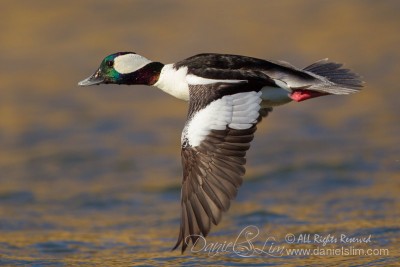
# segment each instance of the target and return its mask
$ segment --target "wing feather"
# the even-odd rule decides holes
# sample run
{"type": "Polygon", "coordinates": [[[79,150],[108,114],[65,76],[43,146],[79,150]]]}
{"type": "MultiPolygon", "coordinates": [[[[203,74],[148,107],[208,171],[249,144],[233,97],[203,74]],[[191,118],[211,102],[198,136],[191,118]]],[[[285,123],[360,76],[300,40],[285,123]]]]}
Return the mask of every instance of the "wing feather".
{"type": "MultiPolygon", "coordinates": [[[[182,154],[183,175],[181,199],[182,215],[179,236],[174,249],[180,246],[182,252],[186,250],[190,243],[195,244],[200,235],[206,237],[210,231],[212,224],[216,225],[221,221],[222,213],[228,210],[231,202],[235,197],[242,182],[245,173],[246,153],[254,136],[256,125],[262,115],[266,115],[265,110],[262,114],[259,103],[260,94],[253,92],[241,95],[237,94],[220,101],[225,105],[232,105],[231,109],[213,104],[213,110],[224,110],[223,118],[215,118],[216,114],[203,112],[202,123],[195,125],[198,129],[191,125],[192,129],[186,130],[192,118],[199,111],[189,110],[189,118],[182,135],[182,144],[190,144],[182,147],[181,156],[182,154]],[[191,136],[199,142],[194,146],[190,145],[191,136]],[[238,124],[236,128],[232,128],[228,125],[233,121],[238,124]],[[200,132],[202,136],[192,136],[200,132]],[[232,111],[243,109],[235,113],[232,111]],[[242,96],[244,100],[239,101],[242,96]],[[188,142],[183,141],[188,138],[188,142]]],[[[207,104],[192,103],[189,107],[200,109],[207,108],[207,104]]],[[[204,86],[200,86],[196,89],[210,90],[204,86]]]]}

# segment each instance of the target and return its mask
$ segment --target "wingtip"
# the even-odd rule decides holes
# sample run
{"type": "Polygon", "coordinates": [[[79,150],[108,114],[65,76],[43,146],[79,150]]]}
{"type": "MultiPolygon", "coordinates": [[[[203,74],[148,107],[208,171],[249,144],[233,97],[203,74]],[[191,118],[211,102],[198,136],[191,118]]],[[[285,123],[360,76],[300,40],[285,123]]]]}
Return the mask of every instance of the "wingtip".
{"type": "Polygon", "coordinates": [[[188,242],[185,241],[187,240],[183,240],[181,235],[180,237],[179,235],[179,237],[175,245],[171,250],[171,251],[175,251],[180,245],[182,245],[181,250],[181,254],[185,254],[184,253],[188,246],[188,242]]]}
{"type": "MultiPolygon", "coordinates": [[[[171,250],[171,252],[174,251],[179,247],[180,243],[177,243],[171,250]]],[[[181,255],[183,255],[185,251],[185,249],[182,245],[181,252],[180,250],[181,255]]]]}

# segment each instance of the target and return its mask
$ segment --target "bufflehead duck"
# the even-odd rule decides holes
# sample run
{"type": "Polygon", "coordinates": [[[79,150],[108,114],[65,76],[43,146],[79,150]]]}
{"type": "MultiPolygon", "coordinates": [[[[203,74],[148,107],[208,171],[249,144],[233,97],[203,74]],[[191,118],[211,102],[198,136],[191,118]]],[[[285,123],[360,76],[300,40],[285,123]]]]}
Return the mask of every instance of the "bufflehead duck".
{"type": "Polygon", "coordinates": [[[175,97],[189,102],[187,120],[181,136],[181,151],[183,170],[183,177],[181,193],[181,219],[180,232],[174,249],[180,246],[183,253],[191,241],[195,244],[200,235],[207,236],[212,224],[216,225],[220,222],[222,213],[229,209],[230,201],[235,198],[238,188],[242,183],[245,172],[246,154],[255,133],[257,123],[271,111],[272,107],[288,103],[294,100],[298,102],[325,95],[343,95],[358,92],[361,88],[363,83],[358,75],[347,69],[342,68],[341,64],[330,62],[326,59],[314,63],[302,69],[297,68],[286,62],[279,61],[275,62],[245,56],[209,53],[196,55],[173,64],[164,64],[152,61],[133,52],[119,52],[105,57],[97,71],[93,75],[82,81],[77,85],[86,86],[101,84],[122,84],[131,85],[138,84],[154,86],[175,97]]]}

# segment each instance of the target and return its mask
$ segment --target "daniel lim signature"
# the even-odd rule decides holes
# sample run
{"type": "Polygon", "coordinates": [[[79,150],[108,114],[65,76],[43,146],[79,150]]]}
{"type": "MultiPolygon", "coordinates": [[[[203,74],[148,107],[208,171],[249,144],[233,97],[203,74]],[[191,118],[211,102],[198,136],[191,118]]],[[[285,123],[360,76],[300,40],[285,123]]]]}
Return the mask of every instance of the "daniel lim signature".
{"type": "MultiPolygon", "coordinates": [[[[259,228],[253,225],[245,227],[239,234],[235,240],[236,241],[230,242],[225,241],[223,242],[207,242],[206,238],[200,235],[194,235],[198,238],[194,245],[191,249],[192,252],[206,252],[210,256],[214,256],[218,255],[222,253],[234,253],[241,257],[251,257],[264,255],[265,256],[275,257],[279,257],[283,256],[285,250],[285,246],[276,245],[277,241],[276,241],[275,237],[271,236],[267,237],[264,242],[260,244],[259,240],[256,240],[260,233],[259,228]]],[[[185,241],[188,242],[192,236],[187,236],[185,241]]]]}

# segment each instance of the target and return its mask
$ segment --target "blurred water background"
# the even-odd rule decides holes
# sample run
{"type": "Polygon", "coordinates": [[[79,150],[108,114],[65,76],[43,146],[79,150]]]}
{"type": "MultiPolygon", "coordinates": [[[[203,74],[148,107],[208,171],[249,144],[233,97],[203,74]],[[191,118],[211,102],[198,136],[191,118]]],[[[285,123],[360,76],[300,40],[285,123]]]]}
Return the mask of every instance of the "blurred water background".
{"type": "MultiPolygon", "coordinates": [[[[131,266],[180,265],[247,266],[286,265],[333,266],[340,265],[363,266],[389,266],[399,263],[400,211],[400,107],[399,103],[400,43],[400,1],[287,1],[171,1],[39,1],[5,1],[1,6],[0,69],[0,266],[131,266]],[[219,226],[214,227],[207,242],[233,241],[245,226],[254,225],[260,229],[260,243],[265,236],[275,237],[278,244],[293,248],[314,248],[319,244],[285,244],[285,237],[289,232],[298,237],[302,234],[362,237],[371,235],[371,242],[351,244],[356,248],[387,249],[390,255],[356,256],[349,255],[313,256],[260,256],[245,258],[229,252],[212,257],[205,252],[171,252],[179,230],[181,169],[180,162],[180,137],[188,105],[148,86],[103,86],[79,88],[76,83],[93,73],[104,56],[117,51],[134,51],[153,60],[170,63],[201,52],[234,53],[269,59],[284,60],[300,67],[327,57],[359,72],[367,83],[363,92],[349,96],[325,97],[277,108],[260,126],[248,156],[248,172],[237,198],[219,226]]],[[[343,243],[327,244],[326,248],[340,248],[343,243]]]]}

